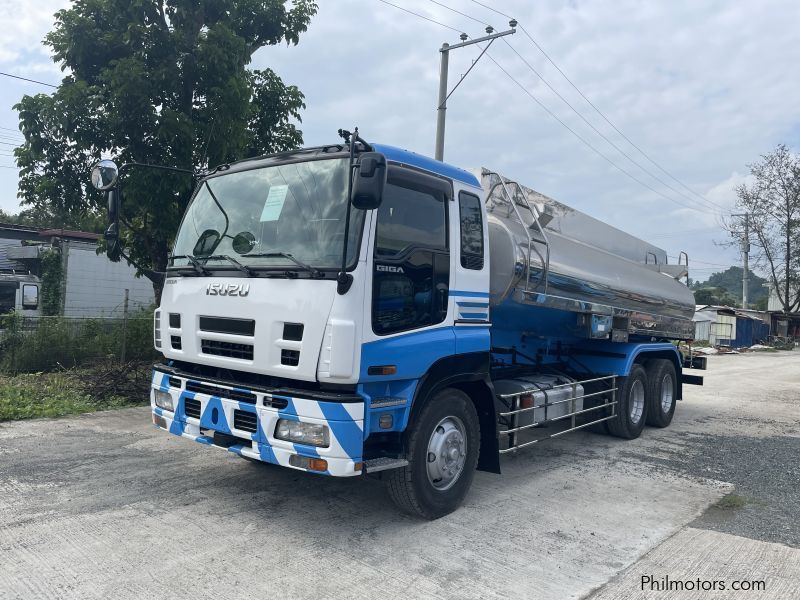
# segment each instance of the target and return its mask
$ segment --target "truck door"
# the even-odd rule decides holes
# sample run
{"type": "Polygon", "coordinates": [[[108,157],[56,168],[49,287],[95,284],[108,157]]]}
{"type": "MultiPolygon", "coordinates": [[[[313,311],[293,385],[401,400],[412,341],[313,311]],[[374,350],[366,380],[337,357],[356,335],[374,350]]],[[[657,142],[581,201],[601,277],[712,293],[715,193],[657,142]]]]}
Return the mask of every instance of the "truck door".
{"type": "Polygon", "coordinates": [[[442,324],[448,317],[451,263],[448,229],[448,212],[453,189],[449,181],[408,169],[394,167],[390,169],[381,207],[377,210],[373,252],[373,272],[371,318],[372,330],[378,337],[442,324]]]}

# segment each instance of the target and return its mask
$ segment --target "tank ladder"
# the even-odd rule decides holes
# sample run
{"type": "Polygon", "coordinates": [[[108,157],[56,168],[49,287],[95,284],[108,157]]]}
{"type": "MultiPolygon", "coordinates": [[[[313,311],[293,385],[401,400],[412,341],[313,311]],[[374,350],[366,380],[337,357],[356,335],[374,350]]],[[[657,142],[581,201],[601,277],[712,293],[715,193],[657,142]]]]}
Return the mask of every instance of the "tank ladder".
{"type": "Polygon", "coordinates": [[[544,294],[547,294],[550,257],[550,246],[548,238],[539,220],[538,211],[530,204],[526,192],[519,183],[511,180],[506,181],[501,175],[495,172],[486,173],[498,177],[498,183],[494,184],[489,191],[487,198],[492,198],[498,188],[502,189],[502,202],[507,203],[512,208],[525,231],[527,239],[527,255],[525,284],[524,293],[530,293],[535,291],[544,282],[544,294]],[[527,225],[518,208],[516,197],[521,197],[525,207],[531,213],[533,221],[540,235],[545,246],[545,258],[543,262],[543,277],[533,290],[529,290],[532,258],[532,252],[536,249],[533,245],[533,238],[530,231],[531,227],[527,225]],[[517,196],[512,194],[508,187],[516,188],[517,196]]]}

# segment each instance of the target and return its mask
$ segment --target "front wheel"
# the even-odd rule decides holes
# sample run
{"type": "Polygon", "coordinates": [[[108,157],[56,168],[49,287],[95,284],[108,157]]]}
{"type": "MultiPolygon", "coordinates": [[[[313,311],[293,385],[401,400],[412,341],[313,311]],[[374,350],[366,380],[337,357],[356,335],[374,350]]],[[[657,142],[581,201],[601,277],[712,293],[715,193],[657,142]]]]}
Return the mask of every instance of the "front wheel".
{"type": "Polygon", "coordinates": [[[405,512],[428,519],[436,519],[453,511],[460,505],[472,482],[478,459],[480,439],[478,416],[473,402],[465,393],[453,388],[446,388],[430,399],[415,419],[409,432],[408,445],[408,466],[390,471],[388,479],[388,491],[395,504],[405,512]]]}

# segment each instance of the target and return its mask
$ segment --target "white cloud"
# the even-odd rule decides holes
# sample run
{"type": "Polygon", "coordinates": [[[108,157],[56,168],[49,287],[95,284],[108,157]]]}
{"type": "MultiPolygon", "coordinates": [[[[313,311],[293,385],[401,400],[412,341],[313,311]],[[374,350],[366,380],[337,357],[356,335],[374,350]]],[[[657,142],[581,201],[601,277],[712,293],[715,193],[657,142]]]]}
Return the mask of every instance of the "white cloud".
{"type": "MultiPolygon", "coordinates": [[[[500,0],[488,3],[517,18],[593,102],[652,158],[696,192],[723,206],[732,206],[733,188],[747,170],[746,165],[800,130],[800,78],[792,76],[800,62],[800,44],[796,43],[800,4],[794,0],[764,0],[758,3],[682,0],[666,3],[621,0],[616,2],[500,0]]],[[[462,167],[488,166],[640,237],[656,236],[672,255],[685,248],[698,260],[729,264],[738,260],[738,253],[715,246],[713,240],[725,238],[714,214],[684,208],[701,202],[638,155],[588,106],[520,31],[508,41],[583,115],[646,168],[687,196],[678,195],[628,162],[556,98],[500,40],[493,45],[491,54],[561,119],[620,166],[676,202],[669,201],[627,178],[583,145],[528,98],[485,57],[448,102],[446,159],[462,167]]],[[[365,137],[427,153],[433,152],[439,52],[442,41],[457,42],[457,33],[426,22],[374,0],[324,2],[298,47],[269,47],[256,54],[253,67],[270,66],[307,95],[302,127],[307,145],[336,141],[336,128],[359,125],[365,137]]],[[[43,37],[60,2],[49,2],[45,10],[21,0],[6,3],[22,10],[28,33],[4,37],[0,45],[2,71],[20,66],[3,62],[3,52],[25,57],[26,69],[35,69],[28,53],[43,37]]],[[[425,0],[392,0],[396,3],[478,36],[482,26],[425,0]]],[[[440,0],[499,28],[507,26],[504,19],[467,0],[440,0]]],[[[12,93],[0,88],[0,127],[17,121],[12,112],[2,112],[22,95],[42,89],[15,87],[12,93]]],[[[451,86],[479,53],[474,47],[452,52],[450,74],[451,86]]],[[[0,168],[0,205],[11,206],[7,174],[0,168]]],[[[42,54],[41,68],[54,68],[42,54]]]]}
{"type": "Polygon", "coordinates": [[[21,55],[30,52],[38,52],[41,47],[41,41],[54,22],[54,14],[69,3],[62,0],[3,0],[0,4],[0,31],[5,32],[0,38],[0,64],[6,66],[19,59],[21,55]]]}

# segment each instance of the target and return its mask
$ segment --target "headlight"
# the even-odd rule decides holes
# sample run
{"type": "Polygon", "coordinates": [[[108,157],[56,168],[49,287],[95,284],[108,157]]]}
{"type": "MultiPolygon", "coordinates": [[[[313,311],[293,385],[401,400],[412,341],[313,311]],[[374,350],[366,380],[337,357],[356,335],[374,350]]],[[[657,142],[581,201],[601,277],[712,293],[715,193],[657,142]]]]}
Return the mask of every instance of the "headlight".
{"type": "Polygon", "coordinates": [[[327,426],[283,419],[279,419],[274,434],[275,438],[291,442],[323,447],[329,447],[329,432],[327,426]]]}
{"type": "Polygon", "coordinates": [[[159,407],[170,412],[174,412],[174,408],[173,401],[171,394],[167,392],[160,390],[155,390],[154,395],[155,404],[159,407]]]}

